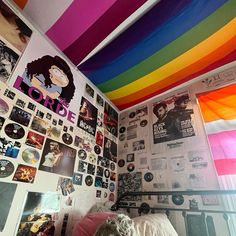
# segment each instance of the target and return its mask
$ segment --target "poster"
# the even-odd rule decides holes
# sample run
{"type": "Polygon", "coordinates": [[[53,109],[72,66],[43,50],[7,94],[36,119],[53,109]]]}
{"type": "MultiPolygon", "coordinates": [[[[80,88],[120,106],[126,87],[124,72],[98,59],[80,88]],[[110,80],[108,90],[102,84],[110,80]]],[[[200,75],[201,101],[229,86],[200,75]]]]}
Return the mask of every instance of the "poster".
{"type": "Polygon", "coordinates": [[[104,114],[104,127],[111,133],[115,136],[117,137],[118,135],[118,113],[106,102],[105,101],[104,114]]]}
{"type": "Polygon", "coordinates": [[[17,185],[18,184],[0,182],[0,200],[1,198],[0,210],[1,214],[0,215],[0,232],[3,231],[8,215],[15,193],[17,185]]]}
{"type": "Polygon", "coordinates": [[[55,231],[55,221],[58,217],[57,215],[60,210],[60,197],[58,193],[50,192],[46,193],[34,192],[28,192],[26,200],[17,232],[17,236],[29,236],[36,235],[53,236],[55,231]]]}
{"type": "Polygon", "coordinates": [[[79,112],[79,116],[77,124],[78,127],[84,130],[88,133],[94,136],[95,136],[96,132],[97,119],[97,115],[98,111],[96,107],[91,104],[86,98],[82,97],[81,102],[81,104],[79,112]]]}
{"type": "Polygon", "coordinates": [[[170,97],[164,100],[157,102],[152,105],[153,119],[153,123],[152,127],[153,131],[153,144],[156,144],[165,142],[179,139],[188,137],[195,136],[195,131],[193,125],[193,115],[194,113],[191,104],[190,98],[188,92],[183,92],[185,93],[178,94],[170,97]]]}
{"type": "Polygon", "coordinates": [[[19,57],[25,48],[31,36],[32,32],[28,26],[1,0],[0,1],[0,81],[6,82],[11,75],[15,67],[17,61],[19,57]]]}
{"type": "Polygon", "coordinates": [[[48,172],[72,177],[73,175],[74,166],[76,154],[76,150],[63,144],[56,141],[48,138],[45,143],[39,167],[39,170],[42,170],[48,172]]]}

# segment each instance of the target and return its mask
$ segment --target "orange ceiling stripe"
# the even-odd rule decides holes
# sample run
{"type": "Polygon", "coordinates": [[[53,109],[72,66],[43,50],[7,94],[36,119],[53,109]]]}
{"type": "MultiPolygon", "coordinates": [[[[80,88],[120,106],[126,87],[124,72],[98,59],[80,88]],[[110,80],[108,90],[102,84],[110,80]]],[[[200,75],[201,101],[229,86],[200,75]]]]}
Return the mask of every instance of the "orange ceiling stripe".
{"type": "Polygon", "coordinates": [[[15,3],[23,10],[28,1],[29,0],[14,0],[15,3]]]}

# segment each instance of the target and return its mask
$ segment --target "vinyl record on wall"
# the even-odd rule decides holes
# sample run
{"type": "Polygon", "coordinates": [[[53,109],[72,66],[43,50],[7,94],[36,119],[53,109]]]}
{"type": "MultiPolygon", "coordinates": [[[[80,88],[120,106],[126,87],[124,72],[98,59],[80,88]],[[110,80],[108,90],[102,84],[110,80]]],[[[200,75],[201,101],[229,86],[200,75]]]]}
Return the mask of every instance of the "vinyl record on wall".
{"type": "Polygon", "coordinates": [[[87,156],[87,154],[85,150],[81,149],[78,151],[78,155],[80,159],[85,160],[87,156]]]}
{"type": "Polygon", "coordinates": [[[25,135],[25,131],[23,127],[16,123],[10,123],[6,125],[5,128],[5,132],[10,138],[15,139],[20,139],[25,135]]]}
{"type": "Polygon", "coordinates": [[[38,151],[32,148],[29,148],[25,149],[22,153],[22,158],[26,163],[31,164],[35,164],[39,161],[40,155],[38,151]]]}
{"type": "Polygon", "coordinates": [[[73,140],[72,136],[68,133],[64,133],[62,136],[62,139],[65,144],[70,145],[73,141],[73,140]]]}
{"type": "Polygon", "coordinates": [[[2,159],[0,161],[0,178],[4,178],[10,176],[14,171],[14,167],[13,163],[8,160],[2,159]]]}

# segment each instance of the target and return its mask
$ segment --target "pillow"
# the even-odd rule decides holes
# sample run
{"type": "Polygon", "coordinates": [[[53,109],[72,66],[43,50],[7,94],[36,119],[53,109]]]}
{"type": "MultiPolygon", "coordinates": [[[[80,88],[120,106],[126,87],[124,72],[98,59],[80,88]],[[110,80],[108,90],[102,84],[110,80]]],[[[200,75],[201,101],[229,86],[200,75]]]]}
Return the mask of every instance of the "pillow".
{"type": "Polygon", "coordinates": [[[143,235],[162,236],[178,236],[178,235],[174,228],[167,217],[166,214],[162,214],[161,213],[157,214],[151,214],[145,215],[138,217],[133,218],[134,223],[137,234],[138,235],[143,235]]]}
{"type": "Polygon", "coordinates": [[[107,219],[112,217],[116,215],[115,213],[109,212],[92,212],[94,213],[89,213],[75,226],[73,231],[72,236],[92,236],[96,231],[99,226],[104,223],[107,219]]]}

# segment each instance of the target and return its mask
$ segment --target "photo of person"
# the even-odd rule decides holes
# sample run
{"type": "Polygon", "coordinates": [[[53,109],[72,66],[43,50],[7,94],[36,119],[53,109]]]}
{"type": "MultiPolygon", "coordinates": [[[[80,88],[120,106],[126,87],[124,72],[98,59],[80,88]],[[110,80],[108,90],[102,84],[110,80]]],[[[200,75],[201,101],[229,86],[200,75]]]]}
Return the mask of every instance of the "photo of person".
{"type": "Polygon", "coordinates": [[[51,139],[47,138],[45,142],[41,160],[40,161],[39,170],[40,170],[52,173],[59,174],[72,177],[73,175],[74,166],[76,154],[76,150],[63,144],[51,139]]]}
{"type": "Polygon", "coordinates": [[[28,192],[27,197],[21,218],[19,226],[17,232],[17,236],[54,236],[55,230],[55,220],[60,208],[60,198],[58,193],[48,193],[28,192]]]}
{"type": "Polygon", "coordinates": [[[18,50],[22,53],[27,44],[32,33],[32,32],[28,26],[1,0],[0,1],[0,35],[8,42],[18,50]]]}
{"type": "Polygon", "coordinates": [[[14,142],[10,140],[5,139],[7,138],[1,138],[0,136],[0,155],[7,156],[13,158],[17,158],[17,156],[20,150],[21,145],[20,143],[16,141],[14,142]]]}
{"type": "Polygon", "coordinates": [[[53,172],[53,171],[59,163],[61,158],[62,158],[63,154],[63,153],[60,149],[59,143],[52,141],[50,143],[50,150],[45,156],[45,160],[42,164],[45,168],[45,170],[49,172],[53,172]]]}
{"type": "Polygon", "coordinates": [[[12,73],[13,70],[19,57],[19,55],[15,52],[3,42],[0,39],[0,81],[1,81],[5,83],[9,78],[12,73]]]}
{"type": "Polygon", "coordinates": [[[79,112],[79,116],[77,124],[78,127],[95,136],[96,131],[97,117],[97,108],[91,104],[88,100],[83,97],[82,96],[81,103],[81,104],[79,112]]]}
{"type": "Polygon", "coordinates": [[[103,156],[107,158],[112,161],[117,162],[117,144],[111,140],[106,137],[105,136],[104,143],[103,156]]]}
{"type": "Polygon", "coordinates": [[[156,121],[153,124],[153,143],[155,144],[170,141],[187,137],[194,136],[195,132],[192,125],[193,121],[192,114],[193,116],[193,109],[188,108],[190,101],[189,95],[187,93],[180,95],[153,104],[153,113],[155,116],[156,121]]]}
{"type": "MultiPolygon", "coordinates": [[[[55,108],[59,101],[64,104],[68,107],[68,106],[74,95],[75,89],[73,75],[69,66],[63,59],[58,56],[45,55],[43,57],[28,63],[26,68],[23,74],[23,80],[20,86],[23,91],[27,94],[29,89],[33,86],[37,89],[43,94],[43,98],[40,103],[44,104],[45,100],[47,96],[53,99],[54,103],[51,103],[53,108],[55,108]]],[[[31,92],[37,97],[39,91],[35,90],[31,92]]]]}

